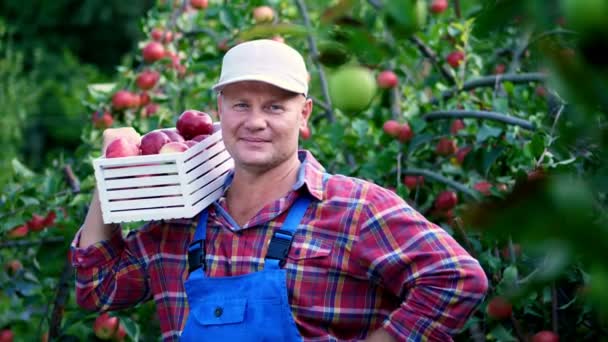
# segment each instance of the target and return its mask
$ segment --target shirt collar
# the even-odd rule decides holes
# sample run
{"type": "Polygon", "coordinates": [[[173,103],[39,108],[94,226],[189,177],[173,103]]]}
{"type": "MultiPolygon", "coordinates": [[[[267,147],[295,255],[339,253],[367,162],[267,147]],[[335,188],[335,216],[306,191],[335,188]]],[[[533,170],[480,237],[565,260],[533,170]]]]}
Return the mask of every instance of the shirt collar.
{"type": "MultiPolygon", "coordinates": [[[[312,196],[320,201],[323,200],[323,174],[325,173],[325,169],[314,157],[308,150],[298,150],[298,157],[301,163],[295,184],[292,188],[295,192],[303,187],[305,187],[312,196]]],[[[225,192],[231,184],[234,176],[234,170],[231,170],[225,180],[223,186],[223,191],[225,192]]]]}

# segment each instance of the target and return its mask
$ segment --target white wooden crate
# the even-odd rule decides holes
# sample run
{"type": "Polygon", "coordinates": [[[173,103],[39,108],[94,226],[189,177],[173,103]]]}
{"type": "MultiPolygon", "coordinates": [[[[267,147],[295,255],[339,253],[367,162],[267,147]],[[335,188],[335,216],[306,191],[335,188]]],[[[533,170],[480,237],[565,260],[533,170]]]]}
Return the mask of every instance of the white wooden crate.
{"type": "Polygon", "coordinates": [[[104,224],[112,223],[181,218],[191,218],[220,197],[225,179],[234,164],[223,143],[219,123],[214,125],[215,133],[183,152],[167,154],[146,155],[118,158],[97,158],[93,162],[97,187],[101,204],[104,224]]]}

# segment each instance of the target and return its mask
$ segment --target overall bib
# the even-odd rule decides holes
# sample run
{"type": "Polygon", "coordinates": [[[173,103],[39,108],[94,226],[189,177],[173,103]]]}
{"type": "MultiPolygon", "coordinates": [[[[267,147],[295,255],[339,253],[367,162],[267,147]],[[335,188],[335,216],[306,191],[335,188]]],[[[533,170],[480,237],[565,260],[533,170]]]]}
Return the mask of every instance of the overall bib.
{"type": "Polygon", "coordinates": [[[281,268],[285,263],[293,237],[310,201],[309,197],[305,195],[297,199],[289,211],[281,229],[274,232],[267,253],[262,271],[232,277],[206,277],[205,272],[205,253],[204,246],[206,235],[207,209],[201,213],[194,238],[188,250],[189,276],[184,284],[190,309],[189,316],[179,341],[302,341],[289,306],[286,282],[286,271],[281,268]]]}

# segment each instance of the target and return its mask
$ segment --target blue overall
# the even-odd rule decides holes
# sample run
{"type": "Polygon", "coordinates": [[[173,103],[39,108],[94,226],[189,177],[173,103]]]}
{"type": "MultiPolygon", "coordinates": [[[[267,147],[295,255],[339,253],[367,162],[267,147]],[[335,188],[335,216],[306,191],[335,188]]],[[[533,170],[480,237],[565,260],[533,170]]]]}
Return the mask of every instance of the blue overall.
{"type": "Polygon", "coordinates": [[[274,232],[267,253],[262,271],[232,277],[206,277],[205,272],[205,255],[204,246],[206,235],[207,209],[201,213],[194,238],[194,242],[189,245],[188,258],[190,274],[185,283],[185,288],[189,305],[190,313],[180,339],[182,341],[302,341],[292,315],[289,304],[286,283],[286,271],[281,268],[284,264],[295,232],[310,202],[309,197],[305,195],[297,199],[289,211],[281,229],[274,232]]]}

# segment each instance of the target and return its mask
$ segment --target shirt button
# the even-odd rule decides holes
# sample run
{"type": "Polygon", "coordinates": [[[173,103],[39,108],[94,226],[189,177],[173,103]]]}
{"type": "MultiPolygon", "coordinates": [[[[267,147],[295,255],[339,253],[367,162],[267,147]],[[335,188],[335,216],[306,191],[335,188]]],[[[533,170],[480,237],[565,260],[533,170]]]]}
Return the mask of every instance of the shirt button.
{"type": "Polygon", "coordinates": [[[214,313],[215,317],[220,317],[223,313],[223,308],[218,306],[218,307],[215,308],[214,313]]]}

